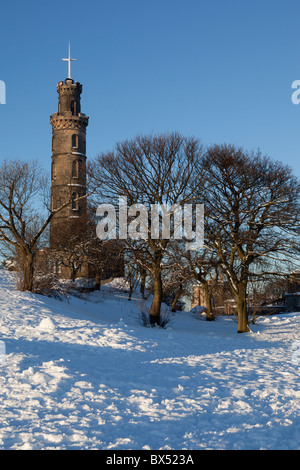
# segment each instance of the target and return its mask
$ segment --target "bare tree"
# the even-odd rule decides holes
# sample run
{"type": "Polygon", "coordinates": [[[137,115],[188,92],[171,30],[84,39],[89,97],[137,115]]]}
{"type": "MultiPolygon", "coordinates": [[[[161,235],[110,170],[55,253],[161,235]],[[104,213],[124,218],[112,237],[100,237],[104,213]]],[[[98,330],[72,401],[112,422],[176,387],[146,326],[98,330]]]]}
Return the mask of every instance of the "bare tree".
{"type": "Polygon", "coordinates": [[[206,319],[210,321],[215,319],[213,296],[215,292],[219,289],[220,268],[219,266],[220,262],[215,252],[210,250],[206,247],[203,248],[194,252],[188,251],[183,255],[187,263],[187,268],[190,278],[199,283],[203,290],[205,299],[206,315],[206,319]]]}
{"type": "Polygon", "coordinates": [[[61,226],[55,230],[56,242],[49,251],[49,258],[53,264],[68,269],[70,279],[74,282],[77,276],[83,273],[95,279],[96,283],[96,288],[100,290],[101,281],[112,276],[123,274],[123,265],[124,245],[118,240],[114,240],[100,241],[96,235],[96,227],[97,223],[95,215],[96,211],[92,204],[88,204],[86,222],[84,226],[76,226],[72,233],[69,226],[65,227],[61,226]]]}
{"type": "Polygon", "coordinates": [[[238,313],[238,332],[249,332],[247,309],[247,290],[249,276],[260,276],[265,273],[257,268],[259,260],[270,260],[275,266],[275,262],[280,263],[287,258],[291,259],[299,246],[297,239],[299,235],[299,183],[292,173],[291,169],[262,155],[259,151],[250,153],[240,148],[228,145],[214,146],[208,149],[204,162],[204,167],[206,174],[206,187],[202,190],[201,195],[205,203],[205,229],[206,243],[219,259],[219,264],[229,283],[236,300],[238,313]]]}
{"type": "Polygon", "coordinates": [[[125,247],[121,240],[100,240],[96,234],[96,226],[98,221],[96,215],[96,208],[90,200],[87,209],[86,244],[87,245],[86,256],[89,268],[89,276],[95,279],[97,288],[101,289],[101,281],[109,279],[111,277],[122,277],[124,274],[124,257],[125,247]]]}
{"type": "Polygon", "coordinates": [[[130,256],[126,258],[126,264],[125,273],[124,273],[129,286],[128,300],[131,301],[133,293],[134,293],[138,285],[139,281],[140,272],[139,267],[136,262],[135,259],[130,259],[130,256]]]}
{"type": "Polygon", "coordinates": [[[53,264],[57,266],[64,267],[69,271],[69,275],[70,279],[74,282],[78,274],[84,267],[88,263],[90,245],[89,241],[84,237],[76,235],[70,236],[67,239],[64,235],[64,231],[60,230],[56,235],[57,240],[60,233],[61,237],[61,243],[56,243],[55,248],[51,248],[50,258],[53,264]]]}
{"type": "Polygon", "coordinates": [[[166,304],[171,306],[171,311],[174,312],[182,309],[184,304],[182,300],[184,296],[189,296],[189,281],[190,279],[188,271],[186,267],[180,260],[175,265],[164,271],[162,280],[163,282],[163,300],[166,304]]]}
{"type": "Polygon", "coordinates": [[[112,277],[124,277],[124,245],[118,241],[120,240],[108,240],[102,241],[96,238],[90,245],[88,251],[88,257],[87,259],[89,267],[89,273],[90,277],[95,279],[97,288],[100,290],[101,286],[101,281],[106,280],[112,277]]]}
{"type": "MultiPolygon", "coordinates": [[[[203,178],[200,166],[200,162],[203,152],[202,147],[198,140],[184,137],[177,133],[163,135],[151,136],[141,136],[129,141],[118,143],[114,151],[100,155],[92,165],[91,177],[100,188],[101,197],[107,197],[110,202],[119,197],[127,197],[128,205],[141,204],[147,207],[149,215],[151,213],[152,205],[167,204],[171,207],[176,204],[192,203],[195,193],[203,178]]],[[[162,271],[166,266],[168,250],[172,236],[172,228],[169,238],[154,238],[151,233],[152,221],[149,216],[146,237],[141,236],[139,240],[124,240],[134,256],[137,262],[151,277],[153,281],[153,298],[150,313],[151,324],[160,323],[160,313],[163,294],[162,279],[162,271]]]]}
{"type": "Polygon", "coordinates": [[[0,167],[0,241],[11,248],[17,258],[21,276],[20,289],[31,291],[33,290],[34,268],[36,257],[41,247],[43,238],[54,215],[71,203],[71,198],[59,207],[52,210],[46,196],[45,188],[49,187],[48,180],[37,161],[27,162],[16,160],[5,160],[0,167]]]}

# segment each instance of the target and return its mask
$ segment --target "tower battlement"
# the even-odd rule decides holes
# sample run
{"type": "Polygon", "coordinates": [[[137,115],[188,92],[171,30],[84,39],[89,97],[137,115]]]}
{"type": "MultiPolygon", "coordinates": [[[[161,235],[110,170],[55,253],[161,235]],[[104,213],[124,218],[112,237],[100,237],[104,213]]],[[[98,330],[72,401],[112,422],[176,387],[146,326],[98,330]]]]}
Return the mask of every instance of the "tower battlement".
{"type": "Polygon", "coordinates": [[[53,113],[50,117],[50,123],[53,129],[57,130],[70,129],[76,129],[83,130],[87,127],[89,118],[84,114],[80,112],[77,116],[73,116],[71,111],[67,111],[69,112],[64,112],[64,115],[57,113],[53,113]]]}
{"type": "Polygon", "coordinates": [[[70,92],[82,93],[82,84],[79,82],[74,82],[74,80],[69,78],[68,77],[65,81],[61,81],[57,83],[57,92],[60,94],[70,92]]]}
{"type": "Polygon", "coordinates": [[[77,116],[81,114],[81,109],[80,98],[82,91],[82,85],[78,82],[74,83],[74,79],[67,78],[64,82],[60,81],[57,85],[57,91],[59,96],[58,107],[58,114],[63,115],[65,114],[70,115],[77,116]]]}

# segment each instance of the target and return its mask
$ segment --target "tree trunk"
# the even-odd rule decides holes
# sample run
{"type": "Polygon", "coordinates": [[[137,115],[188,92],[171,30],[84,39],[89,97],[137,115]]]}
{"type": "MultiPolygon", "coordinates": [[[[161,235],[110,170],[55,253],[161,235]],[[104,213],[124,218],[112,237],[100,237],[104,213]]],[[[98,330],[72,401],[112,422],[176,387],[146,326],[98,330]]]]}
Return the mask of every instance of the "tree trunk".
{"type": "Polygon", "coordinates": [[[95,279],[95,290],[101,290],[101,276],[98,274],[96,274],[95,279]]]}
{"type": "Polygon", "coordinates": [[[214,316],[212,306],[212,288],[207,284],[209,283],[203,283],[203,286],[206,306],[207,310],[206,315],[206,319],[207,321],[211,321],[214,320],[214,316]]]}
{"type": "Polygon", "coordinates": [[[77,270],[78,269],[74,268],[70,267],[70,280],[74,283],[76,278],[77,270]]]}
{"type": "Polygon", "coordinates": [[[163,294],[162,289],[161,269],[156,269],[153,275],[153,298],[150,310],[150,324],[154,325],[156,324],[160,325],[160,315],[162,299],[163,294]]]}
{"type": "Polygon", "coordinates": [[[177,311],[176,310],[176,305],[183,292],[183,287],[182,283],[181,283],[178,291],[175,296],[174,300],[172,301],[171,310],[173,312],[177,311]]]}
{"type": "Polygon", "coordinates": [[[247,303],[246,290],[246,286],[242,284],[239,288],[239,291],[236,297],[238,316],[238,333],[250,332],[249,324],[248,319],[247,303]]]}
{"type": "Polygon", "coordinates": [[[130,284],[129,293],[128,297],[128,301],[131,301],[133,290],[133,285],[130,284]]]}
{"type": "Polygon", "coordinates": [[[145,291],[146,275],[146,271],[143,269],[142,268],[140,272],[141,282],[140,291],[142,295],[143,300],[145,297],[145,291]]]}
{"type": "Polygon", "coordinates": [[[22,273],[22,278],[21,285],[20,287],[22,291],[27,291],[31,292],[33,291],[34,271],[34,255],[31,253],[27,254],[24,254],[23,257],[22,273]]]}

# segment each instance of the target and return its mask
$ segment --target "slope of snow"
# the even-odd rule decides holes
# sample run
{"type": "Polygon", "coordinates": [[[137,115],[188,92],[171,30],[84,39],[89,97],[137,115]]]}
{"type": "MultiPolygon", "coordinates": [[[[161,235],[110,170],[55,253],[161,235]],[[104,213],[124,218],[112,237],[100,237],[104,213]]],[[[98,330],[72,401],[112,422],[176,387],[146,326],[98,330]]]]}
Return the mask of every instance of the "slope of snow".
{"type": "Polygon", "coordinates": [[[237,325],[232,318],[219,318],[214,323],[196,319],[188,313],[176,313],[169,329],[144,328],[137,321],[138,303],[134,300],[130,302],[115,292],[106,296],[100,293],[88,294],[90,302],[74,297],[64,302],[28,293],[21,293],[15,290],[11,273],[0,271],[0,340],[5,346],[5,359],[0,364],[0,449],[181,449],[300,449],[299,392],[300,349],[299,336],[300,314],[288,314],[260,319],[249,334],[237,334],[237,325]]]}

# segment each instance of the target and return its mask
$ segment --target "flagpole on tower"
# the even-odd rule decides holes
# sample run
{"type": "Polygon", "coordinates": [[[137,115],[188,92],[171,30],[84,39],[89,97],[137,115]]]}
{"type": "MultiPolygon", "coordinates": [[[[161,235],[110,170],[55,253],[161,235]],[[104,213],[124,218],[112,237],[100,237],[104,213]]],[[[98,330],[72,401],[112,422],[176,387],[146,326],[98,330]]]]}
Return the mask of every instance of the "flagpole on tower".
{"type": "Polygon", "coordinates": [[[70,44],[70,40],[69,43],[69,53],[68,58],[64,58],[60,60],[67,61],[68,63],[68,76],[67,78],[71,79],[71,61],[77,61],[77,59],[72,59],[71,57],[70,44]]]}

